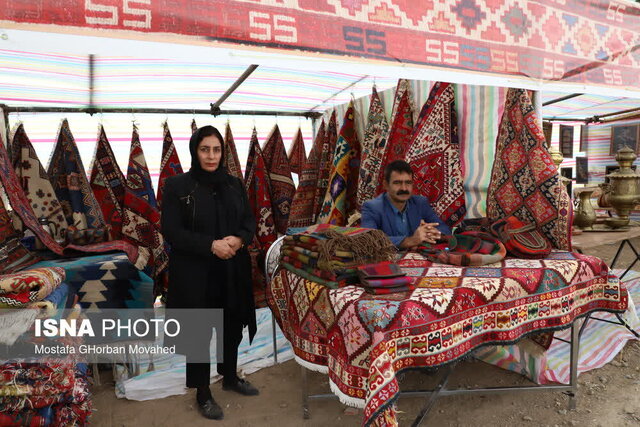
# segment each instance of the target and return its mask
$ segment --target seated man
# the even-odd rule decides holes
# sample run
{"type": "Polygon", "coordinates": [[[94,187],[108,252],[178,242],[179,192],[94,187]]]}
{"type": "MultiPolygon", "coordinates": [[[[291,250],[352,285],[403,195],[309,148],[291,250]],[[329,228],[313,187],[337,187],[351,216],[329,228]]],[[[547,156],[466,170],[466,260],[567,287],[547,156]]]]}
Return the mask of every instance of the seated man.
{"type": "Polygon", "coordinates": [[[407,162],[400,160],[392,161],[386,168],[383,185],[386,192],[375,198],[364,203],[362,207],[362,214],[361,227],[379,229],[387,234],[393,244],[400,249],[412,248],[424,242],[433,243],[440,238],[441,234],[451,234],[449,227],[443,223],[433,210],[425,196],[412,195],[413,177],[413,171],[407,162]]]}

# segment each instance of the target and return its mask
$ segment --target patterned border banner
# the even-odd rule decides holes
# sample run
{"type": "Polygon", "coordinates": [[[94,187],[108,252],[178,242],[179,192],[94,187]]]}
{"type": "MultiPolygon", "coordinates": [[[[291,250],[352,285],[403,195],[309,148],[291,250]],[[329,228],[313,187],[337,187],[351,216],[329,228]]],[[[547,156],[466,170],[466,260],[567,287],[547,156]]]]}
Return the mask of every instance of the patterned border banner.
{"type": "Polygon", "coordinates": [[[640,90],[640,6],[617,0],[495,0],[484,2],[477,0],[457,0],[446,2],[430,0],[208,0],[42,0],[35,2],[0,0],[0,23],[47,24],[54,26],[40,27],[41,31],[57,31],[55,26],[64,26],[66,32],[87,28],[122,32],[188,36],[199,44],[202,39],[344,56],[380,59],[396,63],[409,63],[551,82],[560,81],[640,90]]]}

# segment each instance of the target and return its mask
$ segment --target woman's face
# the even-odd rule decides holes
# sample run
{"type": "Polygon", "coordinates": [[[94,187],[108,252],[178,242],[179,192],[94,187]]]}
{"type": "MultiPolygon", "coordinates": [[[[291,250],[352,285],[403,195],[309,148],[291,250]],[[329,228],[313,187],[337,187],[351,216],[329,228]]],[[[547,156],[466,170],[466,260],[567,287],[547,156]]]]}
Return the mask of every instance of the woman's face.
{"type": "Polygon", "coordinates": [[[215,135],[211,135],[203,138],[197,148],[198,159],[201,167],[204,171],[211,172],[215,171],[219,167],[222,151],[221,143],[215,135]]]}

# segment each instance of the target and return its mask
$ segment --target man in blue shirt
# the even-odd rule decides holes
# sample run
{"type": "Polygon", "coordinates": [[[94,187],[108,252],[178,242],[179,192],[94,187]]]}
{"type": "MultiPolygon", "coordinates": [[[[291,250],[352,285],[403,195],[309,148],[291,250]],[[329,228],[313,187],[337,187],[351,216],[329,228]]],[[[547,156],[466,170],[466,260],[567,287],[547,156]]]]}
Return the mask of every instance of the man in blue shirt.
{"type": "Polygon", "coordinates": [[[401,249],[409,249],[423,243],[435,243],[442,234],[451,234],[451,229],[436,215],[425,196],[412,195],[413,181],[413,171],[407,162],[398,159],[386,166],[383,185],[386,192],[375,198],[364,203],[362,207],[361,227],[379,229],[386,233],[394,245],[401,249]]]}

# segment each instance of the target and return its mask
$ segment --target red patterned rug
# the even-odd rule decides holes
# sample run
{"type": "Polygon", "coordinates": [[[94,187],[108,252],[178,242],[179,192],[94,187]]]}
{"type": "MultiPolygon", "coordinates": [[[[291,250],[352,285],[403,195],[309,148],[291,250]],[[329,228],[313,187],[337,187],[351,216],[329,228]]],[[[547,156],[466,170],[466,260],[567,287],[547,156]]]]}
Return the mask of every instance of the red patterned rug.
{"type": "Polygon", "coordinates": [[[251,139],[249,152],[246,165],[245,185],[250,204],[257,223],[256,234],[261,250],[265,253],[273,242],[277,239],[272,208],[270,197],[271,192],[269,178],[265,163],[258,141],[256,129],[254,127],[251,139]]]}
{"type": "Polygon", "coordinates": [[[9,161],[9,157],[4,144],[0,135],[0,180],[13,210],[18,216],[24,225],[32,231],[43,243],[50,250],[59,255],[73,255],[76,251],[85,252],[108,252],[116,250],[124,251],[132,264],[141,270],[146,264],[150,253],[145,248],[139,248],[123,241],[115,241],[104,243],[99,243],[85,246],[67,245],[68,250],[55,241],[42,227],[39,223],[21,186],[18,178],[9,161]]]}
{"type": "Polygon", "coordinates": [[[360,162],[360,144],[356,130],[353,104],[350,103],[345,115],[336,146],[335,154],[329,184],[317,222],[331,224],[339,226],[345,226],[349,217],[357,208],[357,193],[360,162]]]}
{"type": "Polygon", "coordinates": [[[123,209],[125,189],[125,178],[116,160],[115,156],[108,140],[103,126],[100,127],[96,149],[90,176],[90,186],[97,200],[100,200],[100,205],[104,218],[111,227],[112,235],[112,239],[120,239],[122,235],[122,221],[124,212],[123,209]]]}
{"type": "Polygon", "coordinates": [[[163,145],[157,194],[156,200],[157,202],[158,211],[161,211],[161,207],[162,197],[165,181],[169,177],[184,173],[183,171],[179,157],[177,153],[167,121],[163,125],[163,145]]]}
{"type": "Polygon", "coordinates": [[[374,87],[372,92],[367,122],[367,126],[365,130],[362,151],[360,173],[358,185],[357,204],[359,210],[362,203],[373,198],[377,195],[376,191],[379,184],[379,180],[381,167],[389,133],[389,126],[380,97],[374,87]]]}
{"type": "MultiPolygon", "coordinates": [[[[0,255],[0,273],[10,273],[22,269],[39,261],[39,258],[30,252],[20,241],[20,235],[14,227],[11,219],[3,201],[3,197],[0,197],[0,255]]],[[[1,192],[5,188],[0,188],[1,192]]],[[[1,140],[0,144],[4,144],[1,140]]]]}
{"type": "Polygon", "coordinates": [[[409,81],[404,79],[400,79],[395,93],[391,124],[382,162],[376,192],[377,195],[383,192],[384,170],[389,163],[395,160],[406,160],[406,154],[411,142],[411,137],[414,125],[413,113],[409,81]]]}
{"type": "Polygon", "coordinates": [[[598,258],[562,251],[554,251],[546,260],[505,259],[499,263],[478,267],[463,267],[432,263],[416,253],[406,253],[398,263],[404,273],[412,279],[416,290],[386,295],[373,295],[354,285],[333,290],[281,269],[267,288],[268,303],[285,336],[291,343],[298,362],[307,368],[328,374],[331,390],[346,404],[364,408],[363,424],[395,425],[393,406],[399,392],[397,374],[409,368],[442,366],[465,357],[480,346],[512,343],[534,332],[567,328],[576,318],[598,310],[625,312],[629,302],[628,292],[615,276],[610,275],[607,265],[598,258]]]}
{"type": "Polygon", "coordinates": [[[335,110],[332,113],[331,117],[325,132],[322,149],[320,152],[318,170],[318,179],[316,187],[314,206],[314,218],[317,219],[323,206],[324,201],[329,182],[337,138],[337,120],[335,110]]]}
{"type": "Polygon", "coordinates": [[[304,142],[302,134],[301,129],[299,128],[294,138],[291,146],[287,156],[289,160],[290,168],[292,173],[296,173],[300,179],[302,173],[307,160],[305,149],[304,142]]]}
{"type": "Polygon", "coordinates": [[[283,140],[277,123],[272,130],[262,150],[266,168],[269,174],[270,189],[271,191],[270,195],[276,232],[283,234],[286,232],[292,201],[296,189],[292,179],[290,166],[283,140]]]}
{"type": "Polygon", "coordinates": [[[458,126],[455,102],[455,93],[453,84],[437,82],[432,88],[428,98],[421,111],[413,132],[411,145],[408,149],[406,159],[412,166],[414,173],[414,193],[427,197],[436,214],[448,225],[452,227],[460,223],[464,217],[466,211],[460,148],[458,136],[458,126]]]}
{"type": "Polygon", "coordinates": [[[242,172],[241,164],[238,156],[237,151],[229,122],[227,121],[225,128],[224,141],[224,149],[225,157],[224,164],[229,174],[238,178],[242,181],[244,181],[244,178],[242,172]]]}
{"type": "Polygon", "coordinates": [[[12,164],[26,196],[35,215],[40,219],[44,218],[48,223],[53,238],[58,241],[63,241],[65,231],[68,227],[67,220],[47,174],[38,157],[25,131],[23,124],[19,124],[15,130],[12,141],[12,164]]]}
{"type": "Polygon", "coordinates": [[[537,118],[534,107],[526,90],[520,89],[508,89],[505,108],[499,128],[494,163],[487,198],[487,216],[493,221],[514,215],[527,224],[536,224],[538,230],[547,237],[555,248],[571,250],[571,238],[572,206],[564,185],[560,180],[558,171],[552,160],[546,147],[544,135],[537,118]]]}
{"type": "Polygon", "coordinates": [[[152,268],[152,276],[155,284],[154,295],[159,295],[164,291],[165,284],[164,273],[168,266],[168,256],[166,244],[160,231],[160,214],[156,207],[156,202],[151,180],[144,154],[141,146],[137,130],[134,126],[132,137],[126,184],[126,189],[124,201],[124,214],[122,231],[123,237],[133,244],[143,246],[149,249],[151,253],[150,264],[152,268]]]}
{"type": "Polygon", "coordinates": [[[288,225],[290,227],[306,227],[315,223],[315,216],[314,211],[316,188],[318,179],[320,155],[324,145],[325,133],[325,124],[323,119],[316,135],[311,151],[300,176],[298,186],[294,195],[288,225]]]}
{"type": "Polygon", "coordinates": [[[62,121],[55,147],[51,156],[47,172],[57,197],[63,208],[68,224],[80,230],[104,228],[106,224],[99,205],[90,187],[87,175],[67,120],[62,121]]]}

